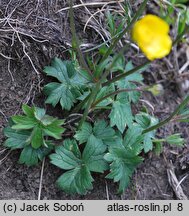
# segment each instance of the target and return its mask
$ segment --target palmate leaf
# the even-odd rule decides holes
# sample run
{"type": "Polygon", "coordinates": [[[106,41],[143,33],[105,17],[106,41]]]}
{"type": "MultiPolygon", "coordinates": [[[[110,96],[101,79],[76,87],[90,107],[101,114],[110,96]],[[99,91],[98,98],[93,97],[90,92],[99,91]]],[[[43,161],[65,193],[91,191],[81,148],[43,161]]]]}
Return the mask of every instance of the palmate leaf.
{"type": "Polygon", "coordinates": [[[125,70],[125,65],[126,65],[125,61],[125,57],[124,56],[120,56],[114,64],[112,68],[111,67],[111,72],[124,72],[125,70]]]}
{"type": "Polygon", "coordinates": [[[96,172],[102,172],[108,168],[108,164],[103,158],[106,148],[98,142],[96,142],[96,138],[91,136],[86,145],[84,149],[83,154],[80,153],[78,146],[75,140],[67,139],[64,141],[63,145],[56,148],[55,153],[50,155],[51,163],[57,166],[62,169],[67,170],[57,181],[58,186],[63,190],[68,193],[73,193],[86,194],[87,190],[93,189],[92,183],[93,179],[91,175],[91,171],[96,172]]]}
{"type": "MultiPolygon", "coordinates": [[[[109,94],[115,91],[115,88],[114,84],[109,85],[111,86],[106,86],[101,88],[98,93],[96,97],[96,100],[98,100],[102,98],[108,94],[109,94]]],[[[109,97],[106,99],[97,104],[96,108],[97,107],[105,107],[113,102],[113,99],[114,95],[113,97],[109,97]]],[[[78,98],[77,99],[82,101],[83,100],[90,94],[89,90],[88,92],[85,92],[78,98]]],[[[87,107],[86,106],[86,104],[84,104],[83,108],[87,107]]]]}
{"type": "Polygon", "coordinates": [[[108,168],[107,162],[103,159],[104,155],[105,150],[106,152],[106,147],[102,142],[102,141],[97,140],[95,136],[93,135],[92,134],[88,140],[87,145],[86,145],[82,155],[82,159],[85,163],[90,171],[103,173],[105,169],[106,171],[108,168]]]}
{"type": "MultiPolygon", "coordinates": [[[[142,83],[143,78],[141,74],[142,71],[146,69],[147,68],[143,68],[133,74],[130,75],[116,82],[118,89],[133,89],[137,88],[137,85],[133,82],[137,82],[142,83]]],[[[140,96],[140,92],[136,91],[131,91],[127,92],[119,93],[118,98],[124,99],[130,102],[136,103],[138,100],[140,96]]],[[[128,71],[134,68],[131,62],[128,62],[125,68],[125,71],[128,71]]]]}
{"type": "MultiPolygon", "coordinates": [[[[64,122],[63,120],[59,120],[50,116],[45,114],[45,110],[41,108],[35,107],[30,108],[29,106],[23,104],[22,108],[25,115],[16,115],[12,117],[12,121],[14,122],[12,129],[17,130],[19,134],[20,129],[21,130],[29,130],[30,132],[30,136],[28,140],[27,140],[30,145],[35,149],[37,149],[42,146],[46,145],[46,143],[44,137],[47,136],[47,135],[56,139],[61,139],[62,133],[64,132],[64,128],[60,127],[62,126],[64,122]]],[[[10,144],[9,142],[9,146],[10,148],[10,144]]]]}
{"type": "MultiPolygon", "coordinates": [[[[158,119],[155,118],[155,117],[148,115],[150,114],[144,113],[143,112],[138,114],[135,117],[135,119],[138,124],[143,130],[154,125],[158,123],[158,119]]],[[[144,152],[146,153],[153,149],[153,141],[152,141],[155,136],[155,132],[157,131],[151,131],[149,132],[144,134],[144,138],[143,143],[144,152]]]]}
{"type": "MultiPolygon", "coordinates": [[[[114,84],[112,84],[109,86],[102,87],[97,95],[96,100],[97,100],[115,91],[115,87],[114,84]]],[[[98,107],[102,106],[104,107],[112,103],[113,101],[114,100],[110,97],[102,101],[97,105],[98,107]]]]}
{"type": "Polygon", "coordinates": [[[11,150],[20,149],[24,148],[24,146],[28,145],[30,141],[31,131],[27,131],[23,130],[18,131],[8,126],[9,127],[4,128],[3,133],[4,131],[4,134],[7,138],[4,144],[4,146],[13,149],[11,150]]]}
{"type": "Polygon", "coordinates": [[[120,132],[123,133],[126,127],[127,126],[131,126],[131,125],[133,121],[133,117],[130,104],[128,101],[120,99],[113,102],[113,104],[111,112],[109,116],[110,120],[110,122],[111,126],[112,126],[116,125],[120,132]]]}
{"type": "Polygon", "coordinates": [[[26,129],[32,129],[37,124],[36,120],[34,116],[32,117],[17,115],[13,116],[12,115],[12,119],[15,124],[11,127],[14,129],[19,129],[17,130],[26,129]]]}
{"type": "Polygon", "coordinates": [[[90,123],[86,122],[84,122],[81,128],[82,129],[78,131],[77,130],[75,135],[74,138],[79,141],[79,144],[85,143],[89,138],[92,133],[93,135],[93,129],[90,123]]]}
{"type": "Polygon", "coordinates": [[[87,122],[83,123],[83,124],[80,130],[76,132],[75,136],[76,140],[78,140],[80,144],[87,142],[91,137],[92,135],[94,140],[95,137],[96,141],[96,142],[101,143],[106,146],[108,143],[109,142],[116,137],[115,132],[110,126],[108,126],[107,122],[103,120],[99,120],[95,122],[93,128],[90,123],[87,122]]]}
{"type": "Polygon", "coordinates": [[[109,174],[105,177],[112,179],[114,179],[114,182],[119,182],[119,187],[118,191],[119,193],[123,193],[126,188],[129,185],[130,179],[138,165],[142,162],[142,158],[131,153],[130,154],[124,149],[113,148],[105,155],[105,159],[110,162],[112,162],[110,166],[110,174],[109,174]]]}
{"type": "Polygon", "coordinates": [[[31,145],[25,146],[21,153],[19,160],[20,165],[21,164],[25,164],[29,166],[33,166],[38,164],[40,160],[41,161],[42,161],[44,157],[50,153],[52,151],[53,147],[51,143],[49,141],[48,144],[46,147],[41,147],[37,149],[34,149],[31,145]]]}
{"type": "Polygon", "coordinates": [[[142,157],[138,156],[142,149],[142,143],[143,139],[142,130],[136,125],[130,128],[129,128],[123,140],[120,139],[117,146],[116,145],[110,146],[108,152],[104,157],[110,164],[110,173],[105,177],[112,179],[114,179],[114,182],[119,182],[119,188],[118,193],[123,193],[127,186],[128,186],[133,173],[138,165],[142,162],[142,157]]]}
{"type": "Polygon", "coordinates": [[[23,149],[20,156],[19,162],[28,165],[28,166],[35,165],[47,155],[52,150],[53,146],[51,142],[46,140],[46,136],[52,137],[56,139],[61,139],[62,134],[65,129],[61,127],[64,122],[63,120],[59,120],[45,114],[45,110],[37,107],[30,107],[26,105],[22,105],[22,109],[25,115],[16,115],[12,117],[10,123],[9,121],[9,126],[4,129],[4,133],[7,138],[3,145],[13,150],[16,149],[23,149]]]}
{"type": "Polygon", "coordinates": [[[36,165],[37,165],[39,161],[42,161],[44,157],[48,154],[49,154],[52,149],[53,148],[51,143],[48,141],[46,141],[46,147],[41,147],[37,149],[34,149],[30,144],[32,136],[31,135],[31,130],[17,130],[11,128],[11,127],[7,127],[4,129],[4,133],[7,138],[7,139],[4,144],[4,146],[9,148],[13,150],[18,149],[23,149],[20,156],[19,161],[19,163],[23,163],[29,166],[36,165]]]}
{"type": "Polygon", "coordinates": [[[63,61],[59,58],[55,58],[52,62],[51,66],[48,66],[44,68],[44,72],[49,76],[56,78],[59,82],[53,82],[48,84],[44,87],[44,91],[47,96],[48,96],[46,102],[55,106],[60,102],[62,109],[70,110],[74,103],[77,102],[77,97],[81,96],[82,90],[87,82],[88,82],[86,78],[79,73],[79,71],[75,69],[74,63],[70,61],[63,61]]]}
{"type": "Polygon", "coordinates": [[[57,183],[60,188],[61,189],[68,193],[72,193],[71,194],[77,193],[82,195],[86,194],[87,190],[91,190],[93,187],[92,185],[93,179],[90,173],[90,172],[86,166],[79,166],[81,167],[65,172],[62,176],[61,175],[57,181],[57,183]]]}

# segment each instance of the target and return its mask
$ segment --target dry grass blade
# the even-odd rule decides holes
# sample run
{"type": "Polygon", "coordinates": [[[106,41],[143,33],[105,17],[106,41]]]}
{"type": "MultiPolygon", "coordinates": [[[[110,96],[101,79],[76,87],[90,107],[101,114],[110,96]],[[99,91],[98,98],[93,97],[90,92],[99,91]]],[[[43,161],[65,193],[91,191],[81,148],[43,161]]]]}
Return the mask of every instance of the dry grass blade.
{"type": "Polygon", "coordinates": [[[45,161],[45,157],[42,162],[41,172],[40,179],[39,189],[38,196],[38,200],[41,200],[41,196],[42,186],[43,177],[44,169],[45,161]]]}
{"type": "Polygon", "coordinates": [[[6,160],[9,155],[10,155],[11,151],[10,149],[7,154],[1,159],[0,160],[0,165],[2,165],[6,160]]]}
{"type": "Polygon", "coordinates": [[[106,194],[107,200],[110,200],[109,193],[109,191],[107,181],[105,181],[106,189],[106,194]]]}
{"type": "Polygon", "coordinates": [[[175,193],[176,197],[180,200],[188,200],[187,196],[185,195],[181,186],[179,183],[179,182],[175,174],[173,166],[170,166],[167,170],[168,180],[170,185],[175,193]]]}
{"type": "MultiPolygon", "coordinates": [[[[73,9],[81,7],[90,6],[97,6],[106,5],[120,3],[124,2],[124,0],[118,0],[120,1],[116,1],[102,2],[89,2],[82,4],[78,4],[73,6],[73,9]]],[[[71,9],[69,8],[71,7],[66,7],[64,8],[63,8],[57,11],[56,13],[62,12],[63,11],[71,9]]]]}

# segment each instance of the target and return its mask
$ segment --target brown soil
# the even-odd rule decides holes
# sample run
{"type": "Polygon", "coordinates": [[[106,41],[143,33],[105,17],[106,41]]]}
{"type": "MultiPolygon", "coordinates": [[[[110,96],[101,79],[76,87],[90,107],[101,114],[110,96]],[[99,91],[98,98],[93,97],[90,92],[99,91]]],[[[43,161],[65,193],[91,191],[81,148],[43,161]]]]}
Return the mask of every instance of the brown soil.
{"type": "MultiPolygon", "coordinates": [[[[18,164],[19,151],[10,151],[2,146],[5,139],[2,132],[3,128],[7,125],[7,121],[9,117],[17,113],[21,112],[21,104],[26,103],[30,105],[34,104],[38,106],[42,106],[47,108],[49,113],[63,118],[63,115],[57,107],[54,112],[51,107],[44,104],[44,97],[41,91],[43,85],[49,80],[43,74],[42,70],[45,65],[48,65],[53,57],[57,56],[63,59],[67,58],[67,50],[70,46],[70,35],[68,17],[68,12],[54,13],[58,10],[67,6],[66,1],[58,0],[54,4],[49,1],[32,1],[34,0],[21,1],[17,0],[11,1],[7,4],[7,0],[2,0],[0,3],[0,145],[0,199],[37,199],[39,190],[41,168],[41,164],[35,167],[28,167],[18,164]]],[[[186,196],[189,197],[189,176],[187,176],[189,171],[189,138],[188,125],[183,123],[179,124],[173,122],[158,131],[157,136],[161,138],[176,132],[180,132],[186,140],[186,146],[182,149],[165,145],[163,153],[159,157],[152,153],[145,155],[144,163],[139,166],[133,177],[131,185],[121,196],[116,193],[118,185],[108,180],[104,180],[104,175],[94,175],[94,189],[84,196],[75,195],[71,196],[66,194],[55,186],[56,179],[60,176],[62,171],[50,164],[46,158],[43,177],[41,199],[131,199],[179,199],[170,183],[167,174],[170,164],[174,167],[176,176],[179,181],[186,177],[181,185],[186,196]]],[[[172,60],[175,57],[171,55],[167,60],[154,62],[146,74],[146,83],[162,82],[164,88],[164,92],[161,96],[155,97],[148,93],[143,96],[143,100],[148,101],[154,109],[154,115],[162,119],[166,117],[178,105],[181,100],[175,80],[174,68],[170,68],[170,61],[174,67],[175,65],[172,60]]],[[[88,12],[84,9],[80,8],[76,10],[76,25],[79,36],[82,36],[83,49],[85,50],[96,45],[102,39],[95,29],[88,27],[84,35],[83,28],[89,16],[88,12]]],[[[135,64],[139,64],[134,58],[129,57],[135,64]]],[[[184,62],[185,57],[183,53],[183,57],[179,64],[184,62]]],[[[92,7],[91,11],[96,11],[98,7],[92,7]]],[[[99,19],[101,22],[103,19],[103,13],[99,19]]],[[[141,105],[146,102],[142,101],[141,105]]],[[[101,32],[102,35],[106,33],[101,32]]]]}

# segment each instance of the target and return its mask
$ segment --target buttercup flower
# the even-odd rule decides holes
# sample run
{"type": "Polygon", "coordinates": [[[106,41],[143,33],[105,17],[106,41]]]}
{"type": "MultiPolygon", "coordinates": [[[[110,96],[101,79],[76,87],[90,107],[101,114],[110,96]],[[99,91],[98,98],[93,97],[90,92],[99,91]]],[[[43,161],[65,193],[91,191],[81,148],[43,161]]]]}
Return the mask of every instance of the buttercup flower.
{"type": "Polygon", "coordinates": [[[172,45],[172,41],[169,35],[169,25],[163,20],[157,16],[149,14],[145,16],[134,24],[134,26],[132,30],[132,36],[133,40],[137,43],[140,48],[149,60],[152,60],[162,58],[169,54],[171,50],[172,45]]]}

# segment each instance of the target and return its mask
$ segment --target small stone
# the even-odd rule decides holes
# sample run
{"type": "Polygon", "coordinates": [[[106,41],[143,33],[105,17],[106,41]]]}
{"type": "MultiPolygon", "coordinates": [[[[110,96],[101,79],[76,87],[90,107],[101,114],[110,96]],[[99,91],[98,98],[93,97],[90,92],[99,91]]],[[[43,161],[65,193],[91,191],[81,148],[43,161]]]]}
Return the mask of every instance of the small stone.
{"type": "Polygon", "coordinates": [[[13,86],[11,86],[10,90],[15,90],[15,87],[13,86]]]}

